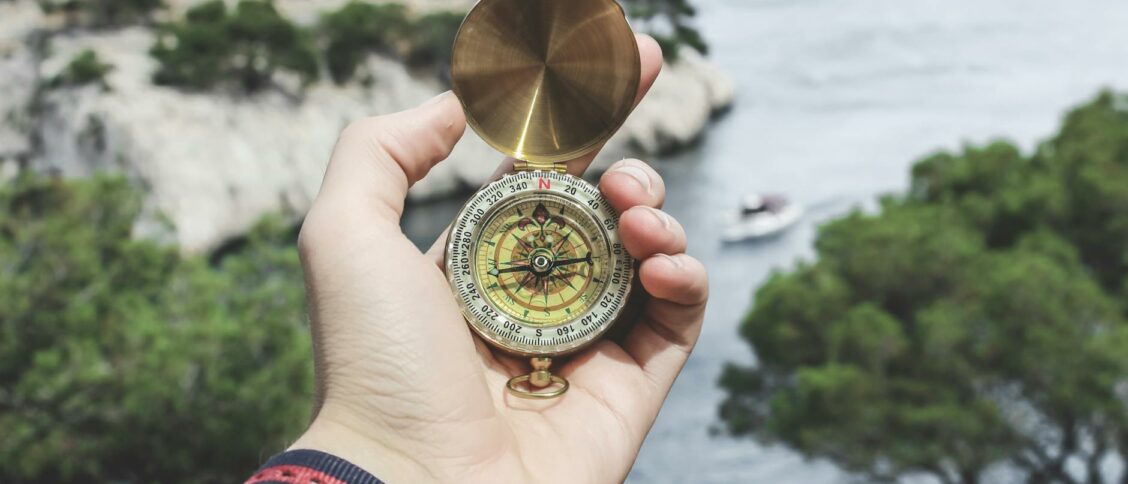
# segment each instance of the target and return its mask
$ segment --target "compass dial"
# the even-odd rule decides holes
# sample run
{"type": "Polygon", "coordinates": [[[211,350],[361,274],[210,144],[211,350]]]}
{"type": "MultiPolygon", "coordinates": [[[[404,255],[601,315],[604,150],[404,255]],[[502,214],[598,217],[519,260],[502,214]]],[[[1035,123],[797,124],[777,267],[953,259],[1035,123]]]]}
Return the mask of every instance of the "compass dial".
{"type": "Polygon", "coordinates": [[[541,172],[524,172],[506,176],[477,193],[462,210],[452,231],[447,254],[447,273],[470,326],[489,341],[507,350],[524,355],[558,355],[586,346],[605,332],[624,307],[634,269],[632,260],[622,247],[615,229],[619,219],[594,186],[569,175],[541,172]]]}
{"type": "Polygon", "coordinates": [[[551,326],[585,311],[605,286],[609,249],[605,238],[599,236],[601,231],[593,218],[578,206],[560,197],[544,194],[516,199],[497,210],[482,229],[476,253],[475,266],[477,279],[487,298],[507,315],[532,325],[551,326]]]}

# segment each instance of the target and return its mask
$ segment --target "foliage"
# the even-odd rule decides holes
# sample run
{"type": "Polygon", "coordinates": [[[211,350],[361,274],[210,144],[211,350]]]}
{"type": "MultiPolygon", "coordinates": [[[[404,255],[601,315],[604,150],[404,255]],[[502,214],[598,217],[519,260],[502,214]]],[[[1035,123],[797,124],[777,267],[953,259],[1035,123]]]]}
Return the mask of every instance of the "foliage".
{"type": "Polygon", "coordinates": [[[849,470],[890,481],[909,473],[930,473],[944,482],[979,483],[990,468],[1024,473],[1030,482],[1111,482],[1113,476],[1101,475],[1102,458],[1128,459],[1128,290],[1128,105],[1125,98],[1105,93],[1068,115],[1060,132],[1028,157],[1003,141],[929,157],[914,165],[910,193],[884,199],[877,215],[853,213],[821,228],[816,244],[817,262],[800,264],[794,271],[774,275],[757,293],[755,304],[741,328],[741,335],[753,345],[760,361],[756,368],[727,367],[720,382],[729,394],[720,411],[730,431],[785,443],[809,455],[828,458],[849,470]]]}
{"type": "Polygon", "coordinates": [[[324,38],[326,63],[331,76],[336,83],[342,84],[354,78],[358,68],[367,56],[374,53],[404,57],[410,65],[417,67],[448,65],[455,36],[465,13],[438,11],[415,17],[411,16],[403,5],[395,3],[373,4],[352,0],[337,10],[324,15],[318,28],[320,35],[324,38]]]}
{"type": "Polygon", "coordinates": [[[708,46],[698,30],[692,27],[689,22],[696,14],[696,10],[691,4],[691,0],[621,0],[630,16],[642,20],[651,34],[662,48],[665,57],[669,60],[676,60],[681,46],[687,46],[703,54],[708,53],[708,46]]]}
{"type": "MultiPolygon", "coordinates": [[[[298,75],[304,85],[317,81],[321,59],[335,83],[344,84],[354,79],[367,56],[376,53],[399,57],[415,68],[433,67],[444,74],[449,64],[453,42],[464,16],[462,12],[440,11],[415,16],[401,3],[373,3],[351,0],[338,9],[324,14],[317,26],[307,33],[277,13],[271,0],[240,0],[232,14],[221,0],[209,0],[190,9],[183,20],[163,26],[164,32],[150,51],[160,64],[153,81],[159,84],[194,90],[211,90],[229,79],[237,79],[244,92],[252,92],[270,85],[275,71],[287,71],[298,75]],[[320,40],[316,50],[312,38],[320,40]]],[[[662,47],[667,59],[676,59],[679,47],[685,44],[705,54],[707,46],[699,33],[687,23],[696,14],[688,0],[625,0],[631,15],[642,20],[662,47]]],[[[130,0],[141,3],[160,0],[130,0]]]]}
{"type": "Polygon", "coordinates": [[[319,30],[326,39],[325,57],[330,74],[337,83],[343,83],[349,80],[365,57],[373,52],[394,53],[397,44],[406,33],[407,15],[405,6],[398,4],[374,4],[361,2],[353,0],[337,10],[323,16],[319,30]]]}
{"type": "Polygon", "coordinates": [[[97,84],[104,89],[108,89],[108,85],[105,80],[105,76],[113,69],[112,65],[102,62],[94,51],[87,49],[76,55],[60,73],[48,81],[48,87],[54,88],[66,86],[80,86],[90,84],[97,84]]]}
{"type": "Polygon", "coordinates": [[[149,22],[153,13],[165,6],[163,0],[38,0],[40,8],[46,13],[61,13],[67,17],[67,21],[70,26],[85,26],[97,28],[114,27],[130,24],[149,22]]]}
{"type": "Polygon", "coordinates": [[[234,482],[245,477],[264,456],[282,449],[306,421],[313,380],[299,264],[292,242],[293,230],[270,218],[254,229],[240,251],[210,265],[204,258],[179,255],[177,249],[130,237],[141,208],[141,197],[123,179],[103,177],[70,182],[22,174],[0,188],[0,344],[0,460],[0,482],[108,482],[169,481],[234,482]]]}
{"type": "Polygon", "coordinates": [[[416,66],[434,65],[449,66],[454,40],[466,13],[447,11],[440,11],[426,14],[420,17],[413,23],[409,38],[410,49],[407,58],[409,64],[416,66]]]}
{"type": "Polygon", "coordinates": [[[317,79],[318,70],[316,54],[307,35],[293,23],[278,13],[272,2],[265,0],[240,0],[230,12],[222,0],[211,0],[194,7],[187,12],[183,21],[165,25],[163,33],[151,52],[160,64],[153,80],[158,84],[174,86],[192,90],[211,89],[229,79],[235,80],[240,88],[247,92],[254,92],[272,84],[276,71],[295,73],[305,86],[317,79]]]}

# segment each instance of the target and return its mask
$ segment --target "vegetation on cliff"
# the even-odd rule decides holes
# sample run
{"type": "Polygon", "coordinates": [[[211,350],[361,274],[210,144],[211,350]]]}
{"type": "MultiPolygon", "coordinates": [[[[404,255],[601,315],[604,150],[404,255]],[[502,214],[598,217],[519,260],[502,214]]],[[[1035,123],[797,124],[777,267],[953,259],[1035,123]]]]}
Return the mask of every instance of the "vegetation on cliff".
{"type": "Polygon", "coordinates": [[[978,483],[992,468],[1025,474],[1030,482],[1112,482],[1101,474],[1106,458],[1128,459],[1128,196],[1128,110],[1125,98],[1106,93],[1068,115],[1060,132],[1027,157],[1005,141],[932,156],[915,164],[908,195],[883,199],[879,214],[852,213],[821,228],[816,244],[817,260],[772,277],[759,291],[740,333],[754,348],[759,362],[755,368],[727,367],[720,384],[729,392],[720,412],[730,431],[776,441],[883,481],[911,473],[929,473],[946,483],[978,483]]]}
{"type": "Polygon", "coordinates": [[[305,32],[279,14],[271,2],[255,0],[240,0],[232,11],[228,9],[222,0],[211,0],[189,9],[183,20],[163,26],[161,36],[150,53],[159,61],[159,68],[154,75],[154,83],[196,90],[211,89],[228,80],[232,80],[246,92],[256,91],[271,84],[276,71],[288,72],[297,76],[303,86],[313,82],[318,76],[317,58],[311,41],[305,32]]]}
{"type": "Polygon", "coordinates": [[[339,85],[353,79],[358,67],[369,54],[376,53],[397,56],[416,67],[437,66],[444,70],[448,67],[452,43],[465,13],[455,12],[434,12],[418,17],[411,15],[403,5],[394,3],[376,4],[352,1],[337,10],[324,15],[317,29],[318,35],[324,39],[325,59],[330,75],[339,85]]]}
{"type": "Polygon", "coordinates": [[[676,60],[680,46],[687,46],[703,54],[708,53],[708,46],[700,32],[689,23],[696,14],[696,10],[689,0],[623,0],[629,16],[641,20],[644,25],[644,30],[651,34],[662,48],[665,57],[669,60],[676,60]]]}
{"type": "Polygon", "coordinates": [[[38,0],[40,8],[47,13],[59,13],[64,16],[68,27],[109,28],[139,23],[148,23],[152,21],[152,15],[165,6],[163,0],[38,0]]]}
{"type": "Polygon", "coordinates": [[[0,482],[239,482],[263,457],[281,450],[307,421],[312,391],[311,353],[304,317],[304,295],[293,230],[268,218],[250,233],[238,252],[211,263],[201,257],[182,257],[176,248],[130,237],[142,205],[140,194],[124,179],[98,176],[88,180],[63,181],[34,175],[23,175],[0,186],[0,345],[0,460],[0,482]]]}
{"type": "MultiPolygon", "coordinates": [[[[303,87],[319,79],[322,64],[334,82],[341,84],[357,79],[370,83],[373,73],[356,74],[366,57],[375,53],[397,57],[416,68],[432,68],[440,78],[445,77],[455,36],[465,14],[461,12],[437,11],[417,16],[402,4],[393,2],[375,3],[352,0],[336,10],[325,13],[315,27],[301,28],[280,14],[270,0],[239,0],[231,12],[221,0],[211,0],[191,8],[183,19],[161,26],[161,36],[151,52],[160,64],[153,81],[159,84],[194,90],[207,90],[219,87],[228,79],[236,79],[244,92],[254,92],[273,84],[273,74],[287,72],[298,76],[303,87]]],[[[661,45],[668,59],[675,59],[682,44],[706,53],[707,47],[701,35],[687,23],[696,12],[687,0],[625,0],[625,5],[631,16],[640,19],[661,45]]],[[[131,0],[145,5],[154,0],[131,0]]],[[[161,5],[157,1],[146,12],[161,5]]]]}
{"type": "Polygon", "coordinates": [[[104,77],[114,68],[110,64],[103,62],[95,52],[89,49],[81,52],[74,57],[60,73],[49,80],[46,86],[53,88],[66,86],[70,87],[91,84],[96,84],[105,89],[109,89],[104,77]]]}

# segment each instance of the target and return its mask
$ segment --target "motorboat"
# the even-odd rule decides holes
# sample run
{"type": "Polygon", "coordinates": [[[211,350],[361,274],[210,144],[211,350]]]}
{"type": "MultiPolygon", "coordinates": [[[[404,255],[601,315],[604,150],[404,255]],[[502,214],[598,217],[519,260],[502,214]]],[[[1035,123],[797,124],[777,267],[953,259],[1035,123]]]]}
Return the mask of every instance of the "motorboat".
{"type": "Polygon", "coordinates": [[[769,195],[752,194],[744,197],[738,210],[734,213],[730,214],[728,222],[722,236],[725,241],[732,242],[744,240],[765,238],[782,233],[794,225],[804,215],[804,208],[800,205],[789,200],[785,196],[775,194],[769,195]]]}

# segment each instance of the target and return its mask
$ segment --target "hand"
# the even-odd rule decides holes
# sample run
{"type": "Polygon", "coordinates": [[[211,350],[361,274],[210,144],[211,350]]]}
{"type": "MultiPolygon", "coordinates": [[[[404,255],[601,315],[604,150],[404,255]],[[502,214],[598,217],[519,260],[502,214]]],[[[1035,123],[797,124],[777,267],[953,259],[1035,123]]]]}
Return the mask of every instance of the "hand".
{"type": "MultiPolygon", "coordinates": [[[[617,162],[601,179],[601,190],[621,215],[620,230],[626,249],[641,262],[640,281],[651,297],[622,346],[606,339],[554,365],[554,371],[570,379],[571,391],[552,401],[527,401],[510,396],[503,388],[509,377],[527,372],[527,361],[494,352],[470,332],[441,269],[442,243],[423,254],[402,234],[399,224],[407,189],[447,156],[466,128],[459,101],[448,92],[413,110],[356,122],[343,131],[333,153],[320,192],[305,221],[299,239],[311,313],[317,380],[315,418],[306,432],[292,447],[321,450],[349,460],[390,483],[443,482],[617,482],[625,478],[670,388],[698,337],[708,290],[704,267],[685,253],[686,235],[679,224],[660,210],[665,188],[658,174],[639,160],[617,162]]],[[[643,72],[639,100],[661,69],[661,51],[652,39],[639,36],[643,72]]],[[[571,173],[582,174],[595,154],[568,163],[571,173]]],[[[498,174],[512,168],[512,160],[505,161],[498,174]]]]}

